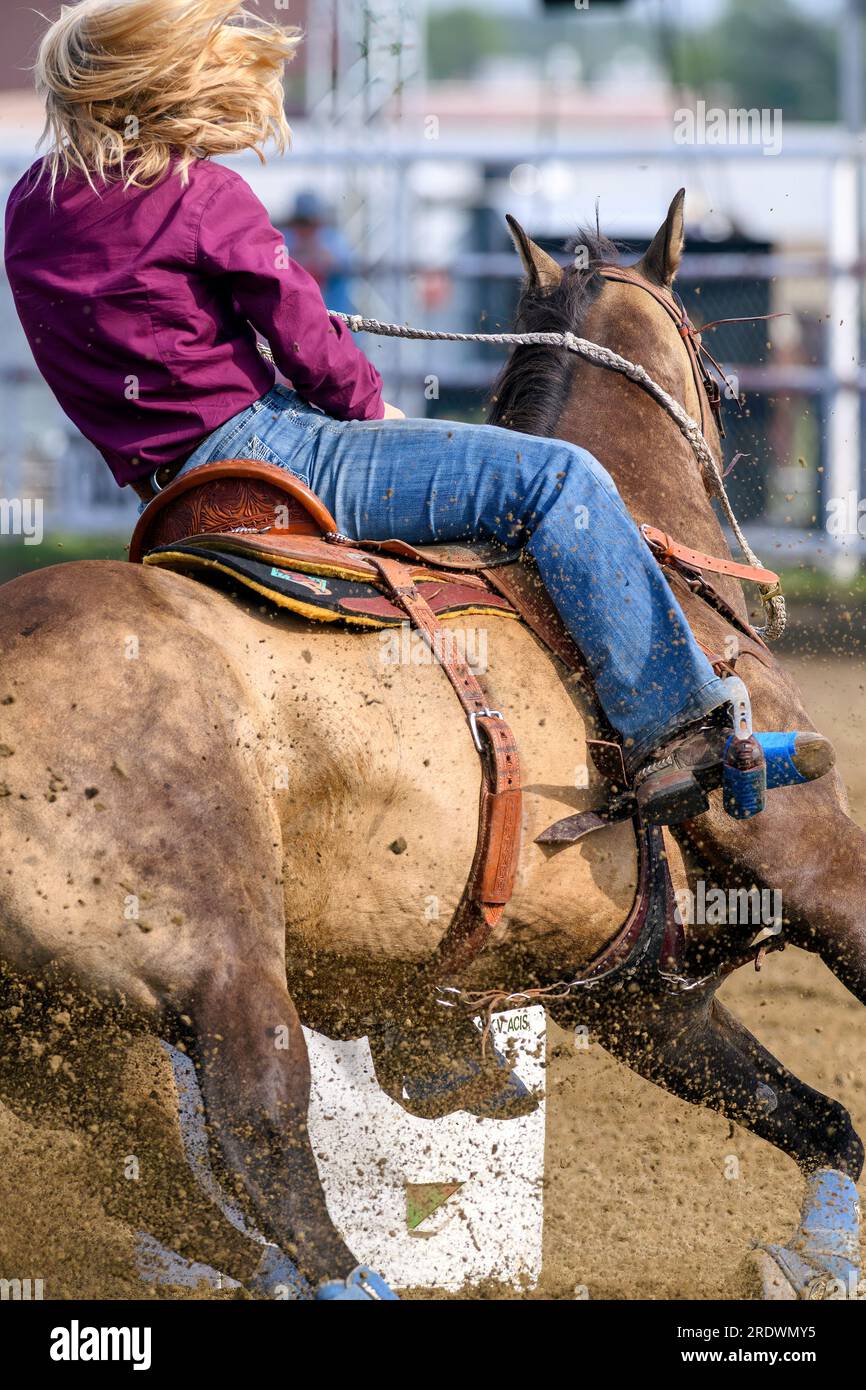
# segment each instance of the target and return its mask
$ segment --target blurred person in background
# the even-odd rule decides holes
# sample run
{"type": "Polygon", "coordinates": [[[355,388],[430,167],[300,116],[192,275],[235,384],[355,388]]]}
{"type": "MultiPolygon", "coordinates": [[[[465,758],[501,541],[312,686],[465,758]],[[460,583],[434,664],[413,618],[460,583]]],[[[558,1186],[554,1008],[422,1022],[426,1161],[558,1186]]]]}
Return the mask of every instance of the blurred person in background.
{"type": "Polygon", "coordinates": [[[318,284],[323,299],[329,310],[342,313],[355,313],[350,294],[350,281],[352,254],[348,242],[336,226],[324,203],[314,190],[304,190],[297,197],[289,222],[283,230],[289,254],[318,284]]]}

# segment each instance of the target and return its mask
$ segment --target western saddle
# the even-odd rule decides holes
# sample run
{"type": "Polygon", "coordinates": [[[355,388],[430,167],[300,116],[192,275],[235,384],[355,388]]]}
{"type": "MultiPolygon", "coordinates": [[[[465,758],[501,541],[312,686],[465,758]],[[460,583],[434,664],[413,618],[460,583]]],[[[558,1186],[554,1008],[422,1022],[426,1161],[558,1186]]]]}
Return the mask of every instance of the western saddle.
{"type": "MultiPolygon", "coordinates": [[[[611,822],[634,814],[623,794],[627,784],[620,743],[600,712],[582,655],[557,614],[535,570],[517,553],[476,545],[414,547],[400,540],[358,541],[342,535],[328,509],[302,481],[278,467],[258,460],[232,459],[202,465],[179,476],[151,500],[140,516],[130,544],[129,561],[179,571],[204,580],[224,576],[303,618],[371,629],[410,624],[430,647],[460,701],[482,768],[478,834],[472,867],[461,900],[430,965],[436,983],[455,980],[484,947],[511,897],[520,848],[522,805],[518,746],[502,711],[498,711],[442,624],[463,615],[482,614],[523,621],[569,672],[577,673],[592,699],[602,737],[588,740],[591,756],[614,790],[613,809],[583,812],[555,824],[538,837],[540,843],[560,848],[611,822]]],[[[580,982],[587,983],[644,957],[651,937],[669,966],[679,961],[681,930],[673,920],[671,888],[659,831],[634,820],[639,853],[638,889],[632,910],[618,934],[582,972],[580,982]]],[[[734,562],[713,562],[644,527],[644,536],[661,562],[694,577],[700,561],[736,572],[734,562]]]]}

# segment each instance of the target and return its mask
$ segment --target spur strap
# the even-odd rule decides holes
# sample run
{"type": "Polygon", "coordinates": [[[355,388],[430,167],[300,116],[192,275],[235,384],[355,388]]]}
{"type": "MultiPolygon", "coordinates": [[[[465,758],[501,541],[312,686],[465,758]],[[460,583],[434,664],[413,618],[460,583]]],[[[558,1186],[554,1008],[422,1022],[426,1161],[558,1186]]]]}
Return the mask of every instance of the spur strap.
{"type": "Polygon", "coordinates": [[[370,562],[376,567],[392,599],[403,609],[413,626],[422,633],[456,693],[465,712],[482,767],[478,837],[469,876],[457,909],[433,956],[432,967],[437,982],[448,980],[466,968],[486,945],[513,892],[520,842],[522,799],[517,742],[500,711],[490,709],[482,687],[446,631],[415,584],[410,565],[381,554],[370,553],[370,562]]]}

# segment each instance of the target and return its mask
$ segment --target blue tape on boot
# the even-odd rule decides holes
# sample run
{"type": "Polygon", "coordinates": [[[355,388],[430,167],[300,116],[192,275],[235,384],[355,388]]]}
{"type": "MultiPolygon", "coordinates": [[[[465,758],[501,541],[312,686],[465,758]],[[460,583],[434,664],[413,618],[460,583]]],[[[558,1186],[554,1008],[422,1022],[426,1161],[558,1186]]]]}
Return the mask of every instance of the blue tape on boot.
{"type": "Polygon", "coordinates": [[[763,767],[747,770],[732,768],[725,765],[723,769],[723,805],[727,814],[738,819],[750,818],[758,814],[764,809],[766,788],[767,784],[765,771],[763,767]]]}
{"type": "MultiPolygon", "coordinates": [[[[767,789],[803,783],[808,780],[796,768],[793,759],[796,748],[796,732],[764,732],[753,735],[764,750],[766,762],[767,789]]],[[[726,754],[731,741],[729,737],[725,749],[726,754]]]]}

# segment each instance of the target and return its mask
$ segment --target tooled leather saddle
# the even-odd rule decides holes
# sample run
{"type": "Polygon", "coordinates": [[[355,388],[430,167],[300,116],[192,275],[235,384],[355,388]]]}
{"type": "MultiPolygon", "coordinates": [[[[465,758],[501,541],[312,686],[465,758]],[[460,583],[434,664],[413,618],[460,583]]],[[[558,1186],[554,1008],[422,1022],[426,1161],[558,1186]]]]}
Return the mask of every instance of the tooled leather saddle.
{"type": "MultiPolygon", "coordinates": [[[[459,698],[482,768],[477,847],[462,898],[430,965],[436,982],[454,980],[485,946],[512,894],[519,853],[522,803],[518,747],[503,712],[492,708],[488,694],[443,624],[461,615],[484,614],[524,622],[555,657],[580,678],[595,701],[585,662],[547,595],[536,571],[516,553],[479,546],[412,546],[400,540],[360,541],[343,536],[325,505],[301,480],[273,465],[258,460],[234,459],[204,464],[180,476],[152,499],[140,516],[130,544],[129,561],[182,572],[203,580],[223,576],[309,621],[341,622],[364,630],[410,624],[431,649],[459,698]]],[[[671,885],[659,830],[635,822],[638,850],[638,888],[633,906],[618,934],[578,977],[589,982],[653,953],[675,967],[680,957],[681,931],[673,918],[671,885]]],[[[620,790],[626,782],[620,747],[599,709],[598,722],[606,737],[588,740],[590,752],[603,775],[620,790]]],[[[589,811],[559,822],[538,838],[540,843],[561,847],[610,822],[607,814],[589,811]]]]}

